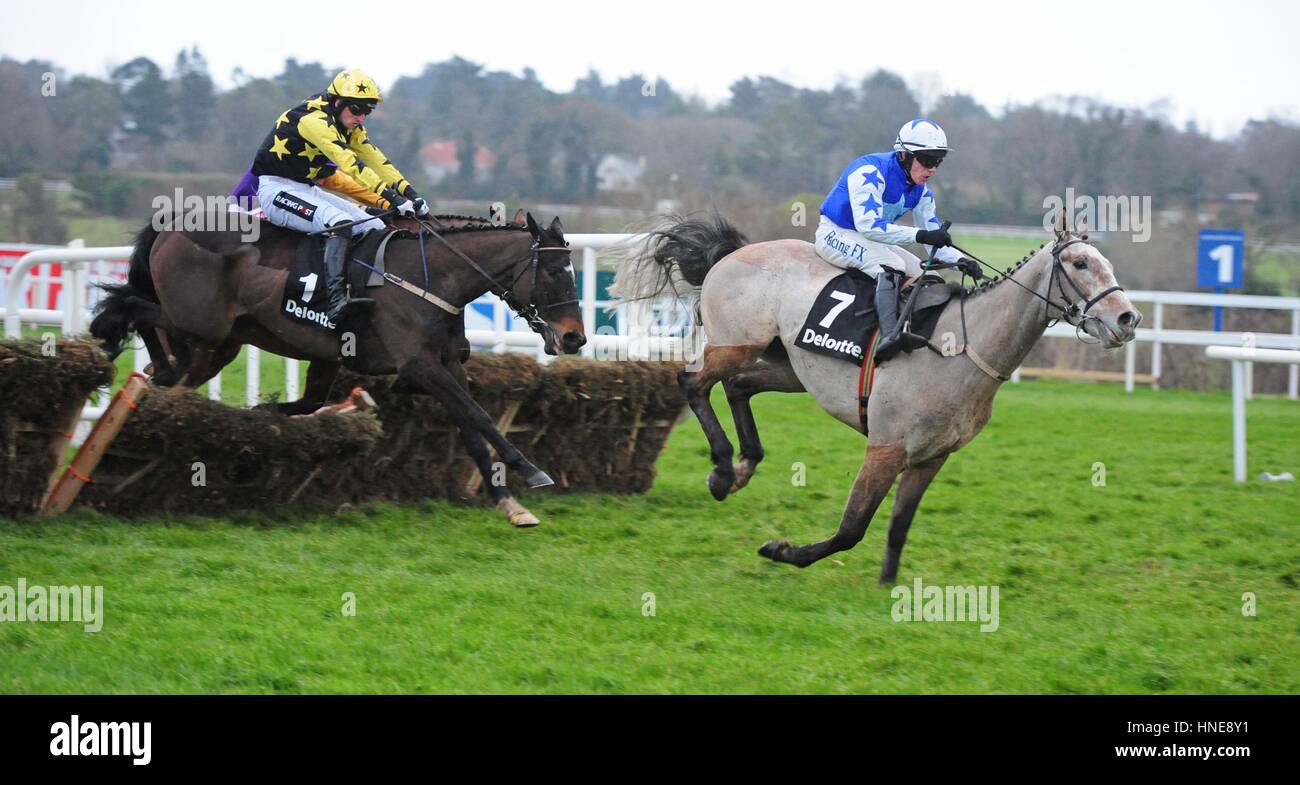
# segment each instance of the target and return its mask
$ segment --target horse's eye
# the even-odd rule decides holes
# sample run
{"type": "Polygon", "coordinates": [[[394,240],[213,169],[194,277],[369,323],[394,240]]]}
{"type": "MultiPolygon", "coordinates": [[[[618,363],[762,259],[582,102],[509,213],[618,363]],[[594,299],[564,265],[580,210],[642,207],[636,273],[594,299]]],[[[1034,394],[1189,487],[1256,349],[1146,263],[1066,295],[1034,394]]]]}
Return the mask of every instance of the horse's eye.
{"type": "Polygon", "coordinates": [[[1075,269],[1081,270],[1085,269],[1087,265],[1085,260],[1074,261],[1073,265],[1075,269]]]}

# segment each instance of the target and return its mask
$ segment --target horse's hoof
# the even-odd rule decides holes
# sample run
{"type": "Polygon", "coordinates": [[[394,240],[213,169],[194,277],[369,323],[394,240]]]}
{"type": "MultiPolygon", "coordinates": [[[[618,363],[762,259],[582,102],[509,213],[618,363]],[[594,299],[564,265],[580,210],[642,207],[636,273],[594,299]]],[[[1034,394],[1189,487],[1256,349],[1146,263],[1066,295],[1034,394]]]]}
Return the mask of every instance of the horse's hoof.
{"type": "Polygon", "coordinates": [[[716,468],[710,474],[708,478],[708,486],[711,493],[714,498],[719,501],[723,501],[733,488],[734,481],[734,477],[722,477],[716,468]]]}
{"type": "Polygon", "coordinates": [[[524,511],[525,512],[512,514],[509,517],[509,522],[517,528],[530,528],[539,525],[540,520],[530,512],[524,511]]]}
{"type": "Polygon", "coordinates": [[[758,551],[759,555],[774,561],[779,561],[778,556],[784,548],[790,547],[788,540],[772,540],[764,544],[758,551]]]}
{"type": "Polygon", "coordinates": [[[526,483],[529,488],[536,488],[554,485],[553,479],[543,471],[539,469],[534,473],[528,476],[526,483]]]}
{"type": "Polygon", "coordinates": [[[518,528],[530,528],[536,526],[540,523],[539,519],[520,504],[512,497],[506,497],[497,502],[497,508],[505,514],[511,524],[518,528]]]}

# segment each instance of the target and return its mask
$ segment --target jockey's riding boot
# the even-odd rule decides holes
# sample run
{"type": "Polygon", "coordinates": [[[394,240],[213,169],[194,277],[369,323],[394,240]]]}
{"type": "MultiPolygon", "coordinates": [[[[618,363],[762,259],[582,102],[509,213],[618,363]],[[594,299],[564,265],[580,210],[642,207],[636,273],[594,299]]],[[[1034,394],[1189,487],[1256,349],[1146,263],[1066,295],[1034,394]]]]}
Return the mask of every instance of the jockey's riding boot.
{"type": "Polygon", "coordinates": [[[374,306],[375,300],[368,298],[349,298],[347,291],[346,260],[350,237],[344,234],[332,234],[327,236],[324,249],[328,295],[327,318],[332,322],[336,322],[349,308],[374,306]]]}
{"type": "Polygon", "coordinates": [[[882,362],[894,356],[902,347],[898,321],[899,312],[897,274],[888,269],[882,269],[876,278],[875,304],[879,325],[880,338],[875,351],[876,362],[882,362]]]}

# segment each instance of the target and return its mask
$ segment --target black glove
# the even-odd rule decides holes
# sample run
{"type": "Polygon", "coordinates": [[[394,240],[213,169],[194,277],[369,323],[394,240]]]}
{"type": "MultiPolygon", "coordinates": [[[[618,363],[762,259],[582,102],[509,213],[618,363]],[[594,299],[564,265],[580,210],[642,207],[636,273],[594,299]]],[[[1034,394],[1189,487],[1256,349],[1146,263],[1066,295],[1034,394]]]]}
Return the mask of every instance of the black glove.
{"type": "Polygon", "coordinates": [[[963,256],[955,265],[956,269],[968,275],[973,279],[978,280],[983,277],[983,273],[979,263],[972,259],[963,256]]]}
{"type": "Polygon", "coordinates": [[[412,186],[408,184],[402,193],[413,203],[418,217],[427,217],[431,212],[426,201],[421,197],[418,194],[412,186]]]}
{"type": "Polygon", "coordinates": [[[952,240],[947,230],[942,229],[926,229],[918,230],[916,236],[916,242],[922,244],[933,246],[937,248],[952,245],[952,240]]]}
{"type": "Polygon", "coordinates": [[[416,207],[410,200],[398,193],[390,187],[386,187],[380,194],[382,198],[389,202],[392,208],[395,208],[400,215],[413,217],[416,213],[416,207]]]}

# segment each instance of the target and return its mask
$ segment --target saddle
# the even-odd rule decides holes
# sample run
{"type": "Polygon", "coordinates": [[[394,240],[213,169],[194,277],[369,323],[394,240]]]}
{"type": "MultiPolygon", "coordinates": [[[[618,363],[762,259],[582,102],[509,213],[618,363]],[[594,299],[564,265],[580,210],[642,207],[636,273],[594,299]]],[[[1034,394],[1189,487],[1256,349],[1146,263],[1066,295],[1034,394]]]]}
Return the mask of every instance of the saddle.
{"type": "MultiPolygon", "coordinates": [[[[875,354],[869,350],[874,346],[878,320],[875,309],[876,280],[859,271],[851,269],[830,280],[815,299],[794,345],[809,351],[863,365],[875,354]]],[[[939,351],[929,340],[944,305],[961,290],[960,286],[948,283],[935,273],[926,272],[904,292],[899,314],[902,329],[925,340],[930,349],[939,351]]]]}
{"type": "MultiPolygon", "coordinates": [[[[289,318],[331,332],[336,326],[326,318],[328,298],[324,260],[324,235],[303,235],[298,241],[282,298],[281,309],[289,318]]],[[[348,265],[349,287],[354,291],[383,284],[383,254],[389,240],[403,230],[390,229],[385,231],[373,231],[350,241],[347,258],[351,262],[360,262],[348,265]]]]}

